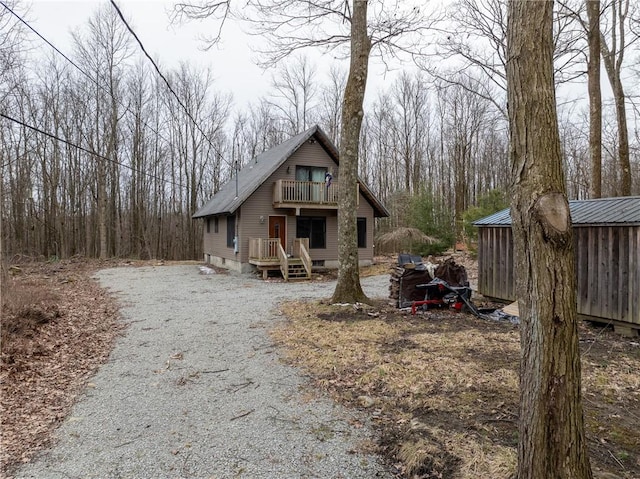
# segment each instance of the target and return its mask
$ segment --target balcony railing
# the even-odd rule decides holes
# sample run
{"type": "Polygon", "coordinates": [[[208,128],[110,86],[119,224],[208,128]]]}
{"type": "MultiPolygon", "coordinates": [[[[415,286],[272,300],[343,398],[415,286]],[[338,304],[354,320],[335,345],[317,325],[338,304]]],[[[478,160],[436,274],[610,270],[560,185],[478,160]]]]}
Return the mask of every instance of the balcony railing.
{"type": "Polygon", "coordinates": [[[274,187],[273,202],[275,208],[307,207],[336,209],[338,204],[338,182],[333,182],[328,186],[323,182],[301,181],[279,179],[275,182],[274,187]]]}
{"type": "Polygon", "coordinates": [[[249,243],[249,258],[261,261],[278,261],[279,250],[280,246],[280,240],[277,238],[250,238],[249,243]]]}

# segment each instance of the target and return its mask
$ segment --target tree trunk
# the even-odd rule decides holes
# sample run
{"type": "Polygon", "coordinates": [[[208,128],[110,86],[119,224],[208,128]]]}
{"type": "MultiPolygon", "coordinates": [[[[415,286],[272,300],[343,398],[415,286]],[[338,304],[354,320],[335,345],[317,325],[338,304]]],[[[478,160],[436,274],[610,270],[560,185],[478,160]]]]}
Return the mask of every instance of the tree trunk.
{"type": "Polygon", "coordinates": [[[344,95],[340,147],[338,229],[338,260],[339,264],[337,284],[332,299],[333,303],[351,303],[368,301],[360,285],[357,240],[357,201],[358,155],[360,134],[363,117],[363,102],[365,93],[371,44],[367,31],[367,0],[354,0],[351,27],[351,48],[350,69],[344,95]]]}
{"type": "Polygon", "coordinates": [[[587,75],[588,79],[589,108],[590,116],[590,127],[589,146],[591,162],[590,198],[600,198],[602,194],[601,188],[602,156],[602,106],[600,76],[600,0],[587,0],[586,3],[589,26],[588,34],[589,56],[587,75]]]}
{"type": "MultiPolygon", "coordinates": [[[[7,285],[9,284],[8,265],[8,259],[5,252],[6,244],[4,240],[5,230],[4,231],[3,219],[5,214],[4,187],[4,168],[0,168],[0,310],[2,310],[4,305],[3,301],[7,292],[7,285]]],[[[0,164],[4,166],[5,162],[4,153],[0,151],[0,164]]]]}
{"type": "Polygon", "coordinates": [[[98,173],[98,211],[99,233],[99,258],[103,260],[108,258],[107,233],[107,204],[106,173],[104,164],[104,159],[100,158],[96,158],[96,161],[99,162],[98,173]]]}
{"type": "Polygon", "coordinates": [[[630,196],[632,179],[631,173],[629,143],[624,89],[621,80],[621,71],[625,50],[625,23],[629,8],[629,0],[614,0],[611,4],[612,15],[611,20],[611,47],[608,46],[601,32],[600,46],[602,57],[614,98],[618,131],[618,157],[620,173],[620,186],[618,190],[620,196],[630,196]]]}
{"type": "Polygon", "coordinates": [[[618,126],[618,150],[620,174],[620,185],[619,192],[620,196],[630,196],[632,179],[631,172],[630,156],[628,132],[625,98],[623,87],[619,73],[612,81],[612,89],[614,97],[617,122],[618,126]]]}
{"type": "Polygon", "coordinates": [[[553,40],[552,36],[553,2],[533,2],[526,0],[513,0],[509,5],[507,73],[513,191],[512,215],[521,326],[520,409],[518,460],[518,479],[535,479],[552,476],[557,479],[587,479],[592,477],[586,446],[581,395],[581,373],[578,341],[573,243],[570,214],[565,192],[555,98],[553,71],[553,40]]]}

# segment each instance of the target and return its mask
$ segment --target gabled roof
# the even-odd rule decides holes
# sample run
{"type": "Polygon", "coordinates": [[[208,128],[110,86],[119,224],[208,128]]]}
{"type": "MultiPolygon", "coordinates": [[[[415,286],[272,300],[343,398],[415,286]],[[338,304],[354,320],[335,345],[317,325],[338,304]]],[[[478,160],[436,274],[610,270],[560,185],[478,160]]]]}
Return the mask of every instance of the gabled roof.
{"type": "MultiPolygon", "coordinates": [[[[618,197],[584,200],[573,200],[569,201],[571,216],[573,225],[579,226],[600,225],[640,225],[640,196],[632,197],[618,197]]],[[[488,226],[511,226],[510,209],[505,209],[474,222],[475,226],[483,227],[488,226]]]]}
{"type": "MultiPolygon", "coordinates": [[[[218,215],[232,214],[296,151],[307,141],[313,137],[320,143],[334,161],[338,164],[338,152],[336,147],[319,126],[315,125],[307,130],[264,152],[259,155],[237,173],[237,182],[235,175],[203,206],[196,211],[192,217],[197,218],[218,215]]],[[[380,217],[390,216],[386,209],[363,182],[359,180],[361,192],[373,207],[375,216],[380,217]]]]}

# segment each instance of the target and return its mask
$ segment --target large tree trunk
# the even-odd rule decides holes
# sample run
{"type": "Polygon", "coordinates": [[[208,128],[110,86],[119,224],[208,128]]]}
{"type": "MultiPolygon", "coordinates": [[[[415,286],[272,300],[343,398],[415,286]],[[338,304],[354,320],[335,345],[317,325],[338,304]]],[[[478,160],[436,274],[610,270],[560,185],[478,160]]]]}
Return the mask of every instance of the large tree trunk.
{"type": "Polygon", "coordinates": [[[586,447],[581,392],[581,374],[577,326],[576,295],[571,222],[563,175],[553,76],[553,42],[552,35],[553,1],[533,2],[526,0],[513,0],[509,5],[507,77],[508,85],[508,107],[511,141],[512,176],[514,195],[511,211],[516,259],[517,285],[521,322],[520,414],[518,460],[518,479],[537,479],[545,477],[583,479],[592,477],[586,447]]]}
{"type": "Polygon", "coordinates": [[[344,93],[340,147],[339,183],[338,232],[338,257],[339,265],[337,285],[332,298],[332,302],[347,303],[364,302],[368,300],[361,288],[359,276],[359,265],[357,243],[357,199],[358,157],[360,134],[363,117],[363,103],[367,79],[369,55],[371,48],[371,42],[367,32],[367,0],[354,0],[351,27],[351,48],[350,69],[344,93]]]}
{"type": "Polygon", "coordinates": [[[589,146],[591,162],[590,198],[600,198],[602,194],[601,190],[602,152],[602,111],[600,63],[600,0],[586,0],[588,20],[588,33],[589,57],[587,74],[588,78],[588,85],[590,120],[590,129],[589,146]]]}

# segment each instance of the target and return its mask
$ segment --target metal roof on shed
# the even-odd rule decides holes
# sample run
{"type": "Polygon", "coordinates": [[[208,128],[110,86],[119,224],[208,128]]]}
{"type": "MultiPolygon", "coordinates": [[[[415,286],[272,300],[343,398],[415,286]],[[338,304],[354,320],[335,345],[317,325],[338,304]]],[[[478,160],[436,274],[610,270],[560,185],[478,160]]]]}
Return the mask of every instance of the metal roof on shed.
{"type": "MultiPolygon", "coordinates": [[[[640,225],[640,196],[632,197],[618,197],[584,200],[573,200],[569,201],[572,221],[572,225],[609,225],[613,224],[640,225]]],[[[511,226],[510,209],[506,209],[476,221],[474,225],[479,227],[494,226],[511,226]]]]}

